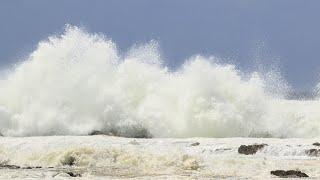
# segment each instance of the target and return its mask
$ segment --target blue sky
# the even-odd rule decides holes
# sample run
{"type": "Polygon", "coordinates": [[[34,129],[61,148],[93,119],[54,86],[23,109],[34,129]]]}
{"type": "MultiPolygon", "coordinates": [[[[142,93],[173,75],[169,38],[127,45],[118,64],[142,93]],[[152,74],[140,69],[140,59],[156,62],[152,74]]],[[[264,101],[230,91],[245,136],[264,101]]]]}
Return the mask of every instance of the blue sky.
{"type": "Polygon", "coordinates": [[[116,42],[120,50],[124,51],[134,44],[147,42],[153,39],[158,40],[164,57],[169,67],[177,67],[187,58],[194,54],[215,55],[235,64],[244,71],[256,69],[259,64],[267,68],[274,64],[278,64],[285,79],[296,89],[311,89],[318,82],[320,71],[320,1],[316,0],[224,0],[108,0],[57,0],[53,1],[39,0],[2,0],[0,4],[0,63],[2,67],[14,64],[33,51],[39,41],[53,34],[62,32],[65,24],[84,26],[89,32],[101,32],[116,42]]]}

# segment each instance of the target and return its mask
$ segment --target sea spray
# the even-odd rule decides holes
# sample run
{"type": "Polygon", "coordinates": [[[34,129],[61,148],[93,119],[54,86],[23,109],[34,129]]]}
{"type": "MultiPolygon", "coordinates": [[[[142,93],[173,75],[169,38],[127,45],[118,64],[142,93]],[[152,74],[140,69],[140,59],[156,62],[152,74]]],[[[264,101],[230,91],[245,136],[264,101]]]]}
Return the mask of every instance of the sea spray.
{"type": "Polygon", "coordinates": [[[197,136],[212,137],[256,136],[261,137],[269,136],[274,137],[320,137],[320,112],[320,101],[295,101],[287,100],[270,91],[274,87],[283,87],[282,84],[271,86],[261,74],[254,72],[245,76],[233,65],[220,63],[213,57],[194,56],[188,59],[181,67],[173,72],[163,65],[156,42],[134,47],[126,54],[119,54],[115,44],[102,35],[88,33],[76,27],[68,26],[62,35],[52,36],[45,41],[40,42],[36,50],[30,55],[28,59],[17,65],[5,76],[1,77],[0,90],[0,132],[7,136],[64,135],[84,135],[93,131],[116,132],[117,135],[133,137],[143,129],[155,137],[193,137],[197,136]]]}

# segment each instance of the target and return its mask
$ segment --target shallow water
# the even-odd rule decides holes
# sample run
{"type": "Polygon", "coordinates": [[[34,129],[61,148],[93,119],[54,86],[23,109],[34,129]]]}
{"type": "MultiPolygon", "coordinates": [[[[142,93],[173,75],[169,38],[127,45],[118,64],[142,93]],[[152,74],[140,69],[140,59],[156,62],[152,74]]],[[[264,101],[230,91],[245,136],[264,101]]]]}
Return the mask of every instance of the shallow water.
{"type": "Polygon", "coordinates": [[[224,178],[249,179],[261,179],[276,178],[270,174],[270,171],[279,169],[286,170],[300,170],[315,179],[320,178],[320,167],[319,169],[320,157],[318,156],[311,157],[304,152],[309,149],[320,149],[320,148],[311,144],[320,141],[320,139],[278,139],[256,138],[220,138],[222,139],[208,138],[174,139],[173,138],[163,139],[142,139],[124,138],[105,136],[58,136],[36,137],[4,137],[0,138],[0,162],[2,166],[6,165],[16,165],[22,167],[19,169],[0,168],[0,179],[21,178],[21,179],[30,178],[56,178],[65,179],[72,178],[66,172],[82,176],[76,178],[89,179],[124,179],[128,178],[139,179],[198,179],[220,179],[224,178]],[[253,155],[243,155],[238,153],[238,146],[243,145],[255,144],[253,143],[265,143],[269,145],[253,155]],[[200,145],[192,146],[196,141],[200,145]],[[30,169],[22,169],[27,167],[33,167],[30,169]],[[34,168],[39,165],[42,168],[34,168]]]}

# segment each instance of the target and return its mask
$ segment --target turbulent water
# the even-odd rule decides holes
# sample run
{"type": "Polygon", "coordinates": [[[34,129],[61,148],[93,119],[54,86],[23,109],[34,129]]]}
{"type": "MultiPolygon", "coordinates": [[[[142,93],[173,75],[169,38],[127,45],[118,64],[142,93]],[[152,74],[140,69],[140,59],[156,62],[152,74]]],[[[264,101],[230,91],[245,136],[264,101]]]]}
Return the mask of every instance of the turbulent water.
{"type": "Polygon", "coordinates": [[[303,172],[313,179],[320,179],[319,159],[320,151],[314,150],[320,146],[311,145],[320,139],[292,139],[246,138],[204,138],[180,139],[170,138],[138,139],[103,136],[49,136],[47,137],[0,137],[0,179],[50,179],[54,178],[63,179],[71,178],[68,172],[86,179],[165,179],[231,179],[272,179],[277,178],[269,172],[276,170],[298,170],[303,172]],[[238,153],[238,148],[242,145],[248,145],[253,143],[268,144],[253,155],[246,155],[238,153]],[[307,151],[314,151],[313,155],[307,151]]]}
{"type": "Polygon", "coordinates": [[[165,66],[157,49],[157,43],[153,42],[145,45],[135,46],[126,53],[120,53],[113,42],[101,35],[88,33],[76,27],[67,27],[65,32],[61,35],[53,36],[44,41],[40,42],[36,50],[24,61],[2,74],[0,85],[0,132],[6,136],[63,135],[85,135],[95,130],[114,133],[125,136],[135,136],[140,133],[146,133],[154,137],[233,137],[237,136],[248,137],[320,137],[320,101],[287,100],[278,94],[286,88],[285,83],[271,73],[263,77],[259,72],[247,73],[239,71],[234,65],[221,63],[214,57],[193,56],[180,67],[175,70],[171,70],[165,66]]]}

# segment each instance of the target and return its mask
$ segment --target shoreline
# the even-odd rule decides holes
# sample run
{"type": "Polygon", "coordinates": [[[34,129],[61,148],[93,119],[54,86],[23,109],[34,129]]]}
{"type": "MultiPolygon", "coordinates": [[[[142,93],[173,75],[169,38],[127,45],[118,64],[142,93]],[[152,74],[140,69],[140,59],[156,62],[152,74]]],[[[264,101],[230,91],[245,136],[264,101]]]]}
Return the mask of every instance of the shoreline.
{"type": "Polygon", "coordinates": [[[292,138],[288,139],[268,138],[163,138],[141,139],[116,137],[101,135],[95,136],[48,136],[26,137],[0,137],[0,178],[4,179],[29,178],[68,178],[97,179],[101,178],[118,179],[132,178],[137,179],[208,179],[233,179],[259,179],[277,178],[270,171],[281,170],[285,171],[294,170],[307,174],[310,178],[320,178],[319,164],[320,160],[320,147],[312,144],[320,142],[320,138],[292,138]],[[244,154],[239,151],[240,146],[244,146],[248,154],[244,154]],[[262,144],[266,144],[256,149],[251,149],[257,147],[262,144]]]}

